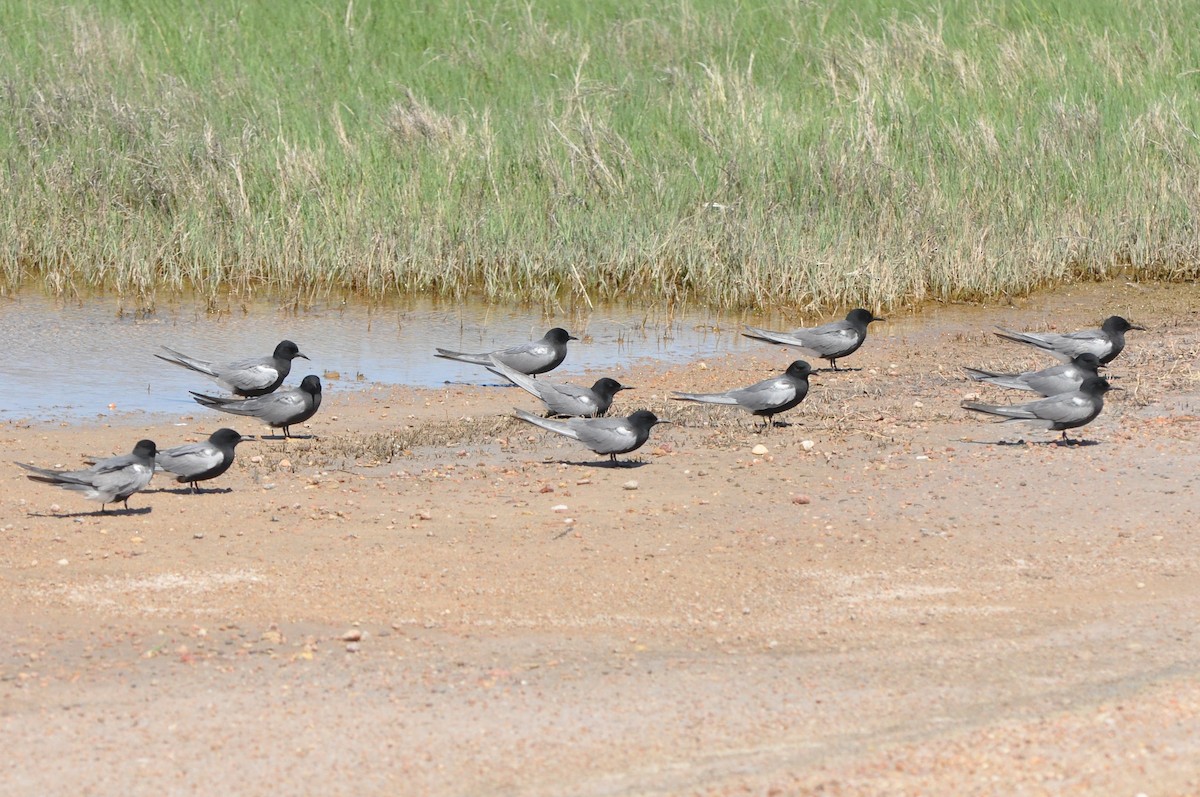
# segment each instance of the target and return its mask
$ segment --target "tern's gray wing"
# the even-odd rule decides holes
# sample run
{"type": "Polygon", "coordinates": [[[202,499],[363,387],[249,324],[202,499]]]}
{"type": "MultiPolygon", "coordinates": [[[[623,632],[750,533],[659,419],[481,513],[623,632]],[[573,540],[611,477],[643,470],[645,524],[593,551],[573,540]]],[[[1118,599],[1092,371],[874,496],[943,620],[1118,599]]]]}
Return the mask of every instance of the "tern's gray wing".
{"type": "Polygon", "coordinates": [[[231,390],[242,392],[267,390],[280,380],[281,370],[273,357],[240,360],[217,368],[218,381],[231,390]]]}
{"type": "Polygon", "coordinates": [[[142,489],[148,485],[153,475],[153,467],[138,461],[132,461],[121,467],[115,467],[98,469],[92,479],[92,485],[99,494],[110,495],[117,500],[121,500],[142,489]]]}
{"type": "Polygon", "coordinates": [[[861,345],[865,336],[846,321],[838,321],[812,328],[795,330],[792,335],[804,342],[804,347],[824,357],[840,357],[851,353],[861,345]]]}
{"type": "Polygon", "coordinates": [[[734,399],[739,405],[752,412],[757,413],[782,407],[796,400],[798,392],[797,386],[792,380],[785,378],[775,378],[762,381],[744,388],[728,391],[727,395],[734,399]]]}
{"type": "Polygon", "coordinates": [[[1103,362],[1113,345],[1107,334],[1101,330],[1086,330],[1067,334],[1019,332],[998,327],[997,336],[1038,348],[1064,361],[1069,361],[1080,354],[1089,353],[1095,355],[1103,362]]]}
{"type": "Polygon", "coordinates": [[[1043,428],[1057,430],[1073,428],[1084,425],[1096,417],[1102,407],[1102,402],[1077,391],[1050,397],[1028,403],[1012,405],[987,405],[974,402],[963,402],[965,408],[1003,417],[1007,421],[1024,421],[1043,428]]]}
{"type": "Polygon", "coordinates": [[[605,418],[601,419],[575,419],[573,423],[576,433],[576,438],[597,454],[622,454],[637,448],[645,440],[639,440],[638,430],[624,418],[605,418]]]}
{"type": "Polygon", "coordinates": [[[1086,376],[1095,376],[1094,372],[1088,373],[1071,362],[1041,370],[1014,374],[997,373],[970,368],[963,368],[973,380],[980,381],[1006,388],[1036,392],[1044,396],[1053,396],[1077,390],[1086,376]]]}
{"type": "Polygon", "coordinates": [[[748,336],[779,344],[794,346],[805,349],[825,358],[836,358],[848,355],[857,349],[863,342],[864,335],[847,322],[843,320],[807,329],[797,329],[790,332],[776,332],[754,327],[747,327],[748,336]]]}
{"type": "Polygon", "coordinates": [[[547,383],[539,386],[538,394],[549,410],[558,415],[573,416],[595,416],[599,410],[599,403],[593,390],[568,383],[560,384],[553,384],[547,383]]]}
{"type": "Polygon", "coordinates": [[[189,477],[209,471],[222,463],[225,455],[209,441],[186,444],[161,451],[156,454],[156,464],[164,470],[181,477],[189,477]]]}
{"type": "Polygon", "coordinates": [[[551,369],[561,363],[565,356],[565,348],[560,352],[558,347],[542,340],[538,340],[518,345],[493,353],[491,357],[515,370],[525,373],[543,372],[551,369]]]}
{"type": "Polygon", "coordinates": [[[673,397],[679,400],[692,401],[703,403],[726,405],[739,405],[738,399],[734,397],[733,393],[738,391],[731,391],[716,393],[688,393],[677,391],[673,391],[673,397]]]}
{"type": "Polygon", "coordinates": [[[143,464],[140,458],[130,454],[123,454],[98,461],[85,471],[74,471],[71,475],[81,475],[87,473],[100,475],[123,471],[129,467],[143,464]]]}
{"type": "Polygon", "coordinates": [[[258,398],[252,400],[261,402],[255,413],[258,417],[272,426],[282,426],[298,422],[299,417],[308,412],[314,397],[303,391],[297,389],[258,398]]]}
{"type": "Polygon", "coordinates": [[[1085,353],[1093,354],[1103,361],[1112,350],[1114,344],[1108,333],[1101,330],[1086,330],[1060,335],[1056,350],[1070,359],[1085,353]]]}
{"type": "Polygon", "coordinates": [[[522,410],[516,409],[515,413],[517,417],[527,422],[551,432],[575,439],[580,439],[578,424],[582,420],[574,418],[566,421],[561,421],[542,418],[522,410]]]}
{"type": "Polygon", "coordinates": [[[1102,402],[1075,391],[1074,392],[1053,396],[1025,405],[1031,413],[1038,418],[1052,423],[1055,428],[1070,428],[1086,424],[1098,415],[1102,402]]]}
{"type": "Polygon", "coordinates": [[[537,380],[520,371],[516,370],[493,355],[488,370],[509,380],[522,389],[541,400],[552,414],[566,416],[592,416],[597,414],[599,408],[596,395],[592,390],[569,384],[556,384],[543,380],[537,380]]]}
{"type": "Polygon", "coordinates": [[[305,411],[307,394],[300,390],[295,389],[244,400],[223,401],[214,405],[217,409],[234,414],[259,418],[270,425],[281,425],[305,411]]]}
{"type": "Polygon", "coordinates": [[[1027,388],[1048,397],[1078,390],[1085,377],[1096,373],[1088,374],[1071,362],[1034,372],[1022,374],[1023,381],[1027,388]]]}

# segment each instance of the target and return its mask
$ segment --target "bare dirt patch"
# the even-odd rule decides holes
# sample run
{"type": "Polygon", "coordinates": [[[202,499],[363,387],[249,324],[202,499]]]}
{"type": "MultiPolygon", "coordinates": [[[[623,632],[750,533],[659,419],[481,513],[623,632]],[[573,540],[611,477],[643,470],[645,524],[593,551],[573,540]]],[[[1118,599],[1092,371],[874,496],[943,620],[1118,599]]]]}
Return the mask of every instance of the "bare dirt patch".
{"type": "MultiPolygon", "coordinates": [[[[475,794],[1190,794],[1200,792],[1200,566],[1197,495],[1200,327],[1191,292],[1175,287],[1117,285],[1042,297],[1004,308],[936,308],[880,326],[843,373],[822,372],[788,426],[757,435],[749,415],[669,402],[670,389],[707,390],[747,384],[784,367],[798,353],[765,346],[755,357],[627,369],[611,375],[638,388],[617,399],[623,409],[646,407],[678,423],[655,430],[636,467],[610,468],[585,450],[504,417],[530,397],[499,388],[331,390],[309,429],[319,440],[245,444],[218,491],[192,496],[163,481],[129,502],[141,512],[98,516],[79,497],[26,481],[15,467],[3,474],[0,614],[0,793],[475,794]],[[964,380],[959,365],[1018,369],[1049,364],[1037,355],[993,338],[989,325],[1069,329],[1093,325],[1111,311],[1148,326],[1109,370],[1123,389],[1081,435],[1094,445],[1053,446],[1051,434],[991,424],[957,408],[968,393],[1015,399],[964,380]]],[[[72,466],[88,453],[125,450],[142,435],[170,445],[224,423],[199,411],[176,419],[131,417],[105,425],[7,424],[0,427],[0,459],[72,466]]]]}

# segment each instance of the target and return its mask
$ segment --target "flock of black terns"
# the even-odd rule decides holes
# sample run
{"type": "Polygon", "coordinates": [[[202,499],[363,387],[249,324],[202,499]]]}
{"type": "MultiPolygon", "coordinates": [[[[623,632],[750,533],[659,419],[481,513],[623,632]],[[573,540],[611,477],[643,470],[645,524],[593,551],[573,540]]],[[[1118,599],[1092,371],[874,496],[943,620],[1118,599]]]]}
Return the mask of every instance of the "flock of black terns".
{"type": "MultiPolygon", "coordinates": [[[[624,417],[605,417],[617,393],[631,388],[607,377],[585,387],[534,378],[559,366],[566,358],[568,342],[578,339],[557,326],[537,340],[485,353],[466,353],[437,348],[435,356],[482,366],[539,399],[545,407],[544,417],[517,408],[515,418],[576,441],[618,465],[618,456],[638,450],[648,440],[652,427],[667,422],[644,408],[624,417]]],[[[1034,392],[1043,398],[1025,403],[1002,405],[963,401],[964,409],[999,417],[1002,422],[1022,422],[1043,429],[1062,432],[1087,425],[1102,412],[1104,395],[1113,388],[1097,371],[1123,351],[1126,331],[1145,329],[1113,315],[1098,328],[1065,334],[1021,332],[998,328],[997,336],[1040,349],[1063,362],[1039,371],[1005,374],[965,367],[970,379],[1004,388],[1034,392]]],[[[232,465],[237,445],[253,438],[223,427],[203,441],[160,450],[152,440],[139,440],[130,453],[98,460],[85,469],[63,472],[16,462],[31,479],[82,493],[85,498],[107,504],[122,502],[127,510],[129,497],[148,486],[155,471],[165,472],[197,492],[199,483],[219,477],[232,465]]],[[[268,357],[216,364],[164,347],[159,358],[209,377],[234,395],[227,397],[191,392],[197,404],[227,413],[256,418],[291,438],[290,428],[311,419],[320,407],[322,386],[318,375],[305,375],[298,387],[279,391],[296,358],[308,359],[291,340],[283,340],[268,357]]],[[[775,424],[775,416],[799,405],[809,392],[810,364],[797,359],[780,375],[744,387],[713,393],[673,392],[675,400],[737,407],[764,419],[764,430],[775,424]]],[[[870,323],[885,320],[864,309],[854,309],[841,321],[783,332],[747,327],[744,335],[755,340],[802,349],[829,362],[831,369],[862,346],[870,323]]]]}

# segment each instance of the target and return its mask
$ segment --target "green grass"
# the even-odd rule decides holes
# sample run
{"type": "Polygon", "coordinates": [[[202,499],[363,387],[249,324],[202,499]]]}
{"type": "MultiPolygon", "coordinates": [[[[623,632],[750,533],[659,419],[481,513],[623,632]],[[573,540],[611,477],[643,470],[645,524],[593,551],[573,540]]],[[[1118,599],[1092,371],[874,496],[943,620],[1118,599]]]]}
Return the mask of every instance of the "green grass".
{"type": "Polygon", "coordinates": [[[4,291],[39,282],[52,291],[112,290],[151,301],[162,292],[198,291],[207,297],[266,291],[286,297],[333,293],[469,295],[499,301],[578,303],[630,298],[727,306],[871,306],[1019,293],[1067,280],[1111,277],[1193,278],[1200,262],[1200,44],[1193,5],[1183,0],[908,2],[666,2],[296,2],[109,0],[48,4],[0,3],[0,282],[4,291]]]}

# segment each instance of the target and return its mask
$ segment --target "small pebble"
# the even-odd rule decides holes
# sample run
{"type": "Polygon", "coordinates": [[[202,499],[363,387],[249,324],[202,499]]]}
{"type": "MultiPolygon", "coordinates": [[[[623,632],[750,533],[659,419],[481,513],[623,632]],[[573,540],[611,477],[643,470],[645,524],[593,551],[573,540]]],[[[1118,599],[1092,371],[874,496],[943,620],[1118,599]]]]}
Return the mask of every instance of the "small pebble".
{"type": "Polygon", "coordinates": [[[622,485],[622,489],[631,491],[639,489],[639,484],[637,480],[629,480],[622,485]]]}
{"type": "Polygon", "coordinates": [[[801,447],[806,451],[811,451],[815,446],[814,441],[810,440],[805,440],[801,442],[801,447]]]}
{"type": "Polygon", "coordinates": [[[346,642],[357,642],[361,640],[363,635],[361,629],[350,629],[343,633],[340,639],[346,642]]]}
{"type": "Polygon", "coordinates": [[[764,445],[760,443],[754,446],[751,452],[759,457],[768,453],[768,448],[764,445]]]}

